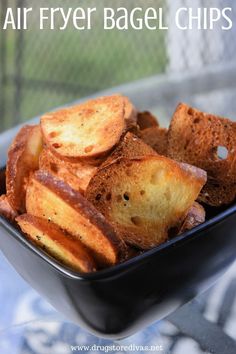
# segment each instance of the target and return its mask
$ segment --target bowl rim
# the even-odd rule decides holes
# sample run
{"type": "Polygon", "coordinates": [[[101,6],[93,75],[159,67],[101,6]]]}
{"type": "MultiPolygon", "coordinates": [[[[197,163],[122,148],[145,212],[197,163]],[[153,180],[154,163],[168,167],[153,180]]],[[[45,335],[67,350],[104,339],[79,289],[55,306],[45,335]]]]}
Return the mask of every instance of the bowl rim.
{"type": "Polygon", "coordinates": [[[220,223],[234,214],[236,214],[236,203],[225,210],[201,224],[192,229],[161,244],[136,256],[116,265],[98,271],[87,273],[82,273],[75,271],[61,263],[28,240],[16,225],[12,223],[4,217],[0,215],[0,226],[4,229],[18,242],[24,247],[33,252],[37,256],[44,260],[47,264],[63,275],[71,279],[84,281],[101,280],[115,276],[120,273],[130,270],[142,262],[143,263],[147,261],[150,257],[161,254],[170,250],[173,246],[176,247],[186,242],[188,242],[201,234],[206,230],[216,226],[220,223]]]}

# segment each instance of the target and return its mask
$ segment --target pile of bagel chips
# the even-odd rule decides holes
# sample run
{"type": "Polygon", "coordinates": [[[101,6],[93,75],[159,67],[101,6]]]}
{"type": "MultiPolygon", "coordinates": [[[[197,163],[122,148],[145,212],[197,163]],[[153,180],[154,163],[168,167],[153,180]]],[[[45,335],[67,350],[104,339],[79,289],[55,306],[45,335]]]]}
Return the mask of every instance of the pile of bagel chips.
{"type": "Polygon", "coordinates": [[[173,116],[169,129],[161,128],[156,118],[150,112],[138,112],[128,98],[121,95],[114,95],[93,100],[41,116],[40,125],[24,126],[18,133],[9,149],[6,173],[6,195],[0,196],[0,213],[18,226],[27,238],[59,262],[79,272],[91,272],[120,263],[158,245],[177,235],[189,230],[205,221],[205,211],[203,205],[217,207],[230,204],[236,199],[236,124],[227,119],[203,113],[184,104],[178,106],[173,116]],[[227,152],[223,157],[219,155],[220,148],[227,152]]]}

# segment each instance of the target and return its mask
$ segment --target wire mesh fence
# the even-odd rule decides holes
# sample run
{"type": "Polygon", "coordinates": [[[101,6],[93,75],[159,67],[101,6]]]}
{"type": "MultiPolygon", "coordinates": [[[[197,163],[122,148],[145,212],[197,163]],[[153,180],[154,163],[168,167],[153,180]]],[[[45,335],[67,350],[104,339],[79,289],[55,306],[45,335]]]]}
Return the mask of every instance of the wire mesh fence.
{"type": "MultiPolygon", "coordinates": [[[[1,91],[0,100],[0,130],[4,130],[9,127],[58,106],[103,89],[139,79],[167,72],[185,70],[196,70],[200,67],[214,63],[231,60],[235,56],[236,46],[233,32],[214,31],[202,32],[177,31],[172,24],[171,14],[176,6],[191,6],[192,1],[179,0],[175,2],[168,0],[113,0],[111,4],[110,0],[90,0],[89,6],[98,8],[93,18],[94,25],[92,30],[77,31],[71,27],[64,31],[46,29],[40,32],[38,24],[38,8],[43,7],[61,7],[65,8],[88,7],[87,0],[57,0],[56,5],[54,0],[40,0],[36,1],[28,0],[1,0],[1,13],[3,17],[8,6],[15,10],[20,7],[34,7],[30,21],[30,30],[25,31],[15,30],[2,31],[0,38],[0,87],[1,91]],[[138,7],[146,8],[151,7],[164,9],[164,17],[169,25],[169,31],[152,31],[145,29],[139,31],[132,29],[125,31],[113,30],[105,32],[101,23],[102,11],[105,6],[116,8],[124,6],[129,10],[138,7]]],[[[211,6],[213,1],[207,1],[197,0],[194,6],[211,6]]],[[[223,0],[214,0],[214,5],[220,7],[225,5],[223,0]]],[[[235,8],[233,1],[229,0],[231,6],[235,8]]]]}

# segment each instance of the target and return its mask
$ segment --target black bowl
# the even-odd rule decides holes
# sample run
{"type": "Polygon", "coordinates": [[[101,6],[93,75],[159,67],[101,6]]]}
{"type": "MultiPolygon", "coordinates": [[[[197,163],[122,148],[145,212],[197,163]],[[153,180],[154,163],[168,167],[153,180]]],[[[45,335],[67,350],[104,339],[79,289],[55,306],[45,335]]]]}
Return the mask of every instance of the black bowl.
{"type": "MultiPolygon", "coordinates": [[[[211,286],[216,280],[230,265],[235,260],[236,238],[236,204],[224,210],[216,211],[208,210],[208,219],[205,223],[182,235],[173,239],[122,264],[95,273],[81,274],[75,272],[62,265],[29,242],[16,227],[0,216],[0,247],[8,260],[27,282],[41,294],[60,312],[73,322],[78,324],[97,336],[113,339],[119,339],[129,336],[153,322],[163,318],[194,297],[211,286]]],[[[2,183],[1,190],[4,191],[4,172],[0,179],[2,183]]]]}
{"type": "MultiPolygon", "coordinates": [[[[55,308],[73,322],[78,324],[94,334],[105,338],[118,339],[131,335],[153,322],[163,318],[211,286],[216,280],[235,260],[236,238],[236,204],[224,209],[207,209],[207,222],[190,231],[134,258],[122,264],[91,274],[79,274],[62,265],[29,242],[22,234],[17,227],[4,218],[0,216],[0,248],[10,262],[26,281],[48,300],[55,308]]],[[[16,127],[11,130],[2,134],[0,138],[0,167],[5,165],[7,148],[20,127],[16,127]]],[[[0,194],[5,192],[5,175],[4,168],[0,171],[0,194]]]]}

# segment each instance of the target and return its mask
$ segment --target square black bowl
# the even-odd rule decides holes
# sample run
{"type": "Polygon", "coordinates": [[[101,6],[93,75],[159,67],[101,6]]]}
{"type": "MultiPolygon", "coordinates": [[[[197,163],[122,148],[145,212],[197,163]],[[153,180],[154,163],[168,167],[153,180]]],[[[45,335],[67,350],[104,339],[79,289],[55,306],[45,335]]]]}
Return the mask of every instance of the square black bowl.
{"type": "MultiPolygon", "coordinates": [[[[82,326],[92,333],[105,338],[118,339],[131,335],[151,323],[165,317],[179,307],[210,287],[216,280],[235,260],[236,251],[236,204],[224,209],[207,210],[207,222],[157,247],[119,265],[91,274],[79,274],[74,272],[62,265],[29,242],[16,227],[4,218],[0,216],[0,249],[19,274],[60,312],[73,322],[82,326]]],[[[124,92],[140,105],[144,99],[145,107],[151,107],[151,98],[156,102],[158,98],[155,91],[148,83],[149,90],[144,96],[144,85],[132,85],[125,90],[116,88],[115,92],[124,92]],[[136,93],[137,87],[141,94],[136,93]]],[[[0,135],[0,167],[5,165],[8,146],[19,129],[19,126],[0,135]]],[[[4,167],[0,173],[0,194],[4,193],[5,185],[4,167]]],[[[29,123],[38,122],[36,118],[29,123]]],[[[168,90],[173,86],[168,85],[168,90]]],[[[159,89],[159,92],[166,92],[159,89]]]]}
{"type": "MultiPolygon", "coordinates": [[[[29,242],[16,227],[4,218],[0,216],[0,249],[19,274],[60,312],[73,322],[78,324],[97,336],[113,339],[120,339],[128,336],[157,320],[162,319],[180,306],[210,287],[235,259],[236,239],[236,204],[226,209],[207,212],[207,222],[159,246],[123,263],[102,271],[88,274],[81,274],[74,272],[62,265],[29,242]]],[[[4,179],[4,169],[0,175],[0,191],[4,192],[5,177],[4,179]]]]}

